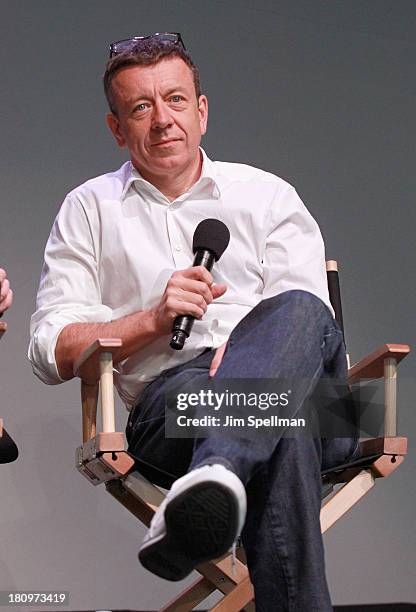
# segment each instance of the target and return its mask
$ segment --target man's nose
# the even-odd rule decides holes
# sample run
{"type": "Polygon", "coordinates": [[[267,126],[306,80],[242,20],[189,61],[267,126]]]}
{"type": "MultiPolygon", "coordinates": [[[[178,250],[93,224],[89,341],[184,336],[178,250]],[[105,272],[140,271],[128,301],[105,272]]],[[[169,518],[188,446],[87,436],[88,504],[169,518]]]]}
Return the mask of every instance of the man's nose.
{"type": "Polygon", "coordinates": [[[159,102],[155,104],[153,111],[152,124],[152,129],[165,129],[171,125],[172,125],[173,121],[168,108],[163,102],[159,102]]]}

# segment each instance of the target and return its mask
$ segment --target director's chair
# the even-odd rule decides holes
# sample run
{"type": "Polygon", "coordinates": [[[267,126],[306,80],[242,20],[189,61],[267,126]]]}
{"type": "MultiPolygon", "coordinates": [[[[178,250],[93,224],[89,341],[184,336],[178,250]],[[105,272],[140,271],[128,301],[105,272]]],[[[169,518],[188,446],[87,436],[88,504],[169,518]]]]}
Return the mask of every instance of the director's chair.
{"type": "MultiPolygon", "coordinates": [[[[81,381],[83,444],[76,450],[77,469],[94,485],[105,483],[107,491],[144,524],[148,527],[155,511],[165,497],[164,493],[134,470],[134,459],[126,452],[124,432],[115,432],[112,349],[121,346],[121,339],[97,339],[80,357],[74,367],[74,374],[82,379],[82,373],[85,366],[95,364],[97,369],[97,382],[91,385],[81,381]],[[96,432],[96,418],[99,393],[101,406],[101,432],[96,432]]],[[[365,380],[384,379],[384,436],[360,441],[361,456],[357,460],[322,472],[322,488],[321,529],[323,533],[328,529],[362,498],[374,485],[376,479],[388,476],[402,463],[407,451],[407,439],[397,435],[396,401],[397,365],[410,351],[410,346],[402,344],[385,344],[349,368],[348,379],[350,384],[365,380]]],[[[162,608],[160,612],[187,612],[193,609],[217,589],[224,595],[210,612],[236,612],[240,610],[254,612],[254,594],[247,567],[243,547],[238,547],[236,559],[229,553],[218,559],[202,564],[195,569],[200,574],[196,580],[162,608]]],[[[333,260],[327,263],[328,288],[336,319],[342,330],[343,326],[337,265],[333,260]]]]}

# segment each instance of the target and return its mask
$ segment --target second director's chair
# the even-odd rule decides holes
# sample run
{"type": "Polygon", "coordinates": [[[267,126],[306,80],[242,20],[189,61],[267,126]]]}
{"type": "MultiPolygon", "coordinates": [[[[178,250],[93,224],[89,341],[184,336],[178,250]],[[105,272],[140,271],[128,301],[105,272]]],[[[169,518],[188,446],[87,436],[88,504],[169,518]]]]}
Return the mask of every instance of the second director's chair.
{"type": "MultiPolygon", "coordinates": [[[[18,457],[18,450],[16,445],[5,429],[3,424],[3,420],[4,419],[0,418],[0,464],[9,463],[15,461],[18,457]]],[[[7,329],[7,325],[4,321],[0,321],[0,340],[7,329]]]]}
{"type": "MultiPolygon", "coordinates": [[[[97,339],[80,357],[74,368],[74,375],[82,377],[83,368],[89,364],[97,364],[97,382],[91,385],[81,382],[83,429],[83,444],[76,450],[77,469],[94,485],[104,483],[108,492],[144,524],[148,526],[155,511],[165,497],[164,493],[134,470],[134,459],[126,453],[124,433],[115,431],[112,350],[122,345],[120,339],[97,339]],[[101,404],[101,432],[96,432],[96,418],[99,393],[101,404]]],[[[388,476],[402,463],[407,451],[407,439],[397,435],[396,400],[397,376],[397,365],[410,351],[410,346],[402,344],[385,344],[360,361],[349,368],[348,380],[351,385],[362,380],[384,379],[384,436],[360,441],[361,455],[357,460],[322,472],[322,488],[321,529],[323,533],[328,529],[361,499],[374,485],[376,479],[388,476]]],[[[254,594],[245,560],[244,549],[239,547],[236,560],[230,552],[218,559],[200,565],[196,569],[200,575],[190,586],[161,608],[161,612],[189,612],[216,590],[224,595],[210,612],[236,612],[240,610],[254,612],[254,594]]],[[[335,261],[327,262],[328,288],[338,324],[343,328],[337,266],[335,261]]]]}

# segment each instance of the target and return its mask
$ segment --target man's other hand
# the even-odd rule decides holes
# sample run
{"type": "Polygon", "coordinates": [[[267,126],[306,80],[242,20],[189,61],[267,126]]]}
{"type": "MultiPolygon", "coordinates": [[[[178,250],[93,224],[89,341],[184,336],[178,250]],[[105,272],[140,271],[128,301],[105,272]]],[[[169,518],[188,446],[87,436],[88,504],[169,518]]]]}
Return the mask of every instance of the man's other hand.
{"type": "Polygon", "coordinates": [[[197,319],[201,319],[212,301],[225,293],[227,286],[223,284],[213,284],[213,278],[210,272],[202,266],[195,266],[190,268],[173,273],[167,284],[162,297],[159,303],[153,310],[156,327],[161,333],[166,334],[171,332],[174,319],[179,315],[190,315],[197,319]]]}
{"type": "Polygon", "coordinates": [[[209,377],[214,377],[221,363],[227,346],[227,342],[226,342],[219,347],[218,347],[215,353],[213,360],[212,360],[209,372],[209,377]]]}
{"type": "Polygon", "coordinates": [[[0,315],[11,306],[13,298],[13,292],[10,287],[10,284],[7,278],[6,270],[0,268],[0,315]]]}

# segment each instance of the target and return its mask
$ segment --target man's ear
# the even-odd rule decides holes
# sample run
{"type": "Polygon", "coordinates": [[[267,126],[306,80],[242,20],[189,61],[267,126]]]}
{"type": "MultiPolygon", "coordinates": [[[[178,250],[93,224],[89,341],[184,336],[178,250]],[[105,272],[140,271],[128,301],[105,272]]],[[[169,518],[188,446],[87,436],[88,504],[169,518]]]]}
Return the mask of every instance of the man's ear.
{"type": "Polygon", "coordinates": [[[116,140],[119,147],[122,148],[126,146],[126,142],[124,137],[121,132],[119,119],[112,113],[108,113],[106,117],[106,121],[108,126],[113,134],[116,140]]]}
{"type": "Polygon", "coordinates": [[[200,124],[201,135],[205,134],[207,129],[208,113],[208,101],[206,95],[201,95],[198,100],[198,108],[200,124]]]}

